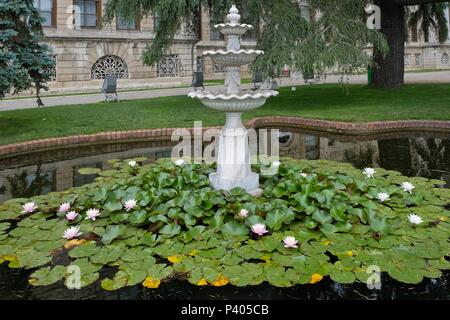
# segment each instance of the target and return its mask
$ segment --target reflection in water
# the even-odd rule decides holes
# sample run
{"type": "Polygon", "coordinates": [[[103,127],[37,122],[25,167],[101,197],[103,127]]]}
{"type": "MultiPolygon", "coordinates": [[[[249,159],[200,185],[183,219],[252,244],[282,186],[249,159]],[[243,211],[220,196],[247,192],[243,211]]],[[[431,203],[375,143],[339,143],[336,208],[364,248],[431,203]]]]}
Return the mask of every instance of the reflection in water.
{"type": "Polygon", "coordinates": [[[391,170],[396,170],[407,176],[419,176],[444,180],[450,187],[450,140],[445,140],[438,138],[426,138],[418,137],[375,140],[355,141],[343,141],[335,138],[323,137],[314,137],[298,133],[291,133],[289,139],[280,140],[280,155],[303,159],[308,159],[312,160],[321,159],[352,163],[356,167],[361,169],[368,166],[376,167],[380,167],[391,170]]]}
{"type": "Polygon", "coordinates": [[[442,170],[447,163],[448,166],[450,159],[450,141],[444,141],[437,139],[418,139],[413,142],[412,146],[415,156],[412,160],[412,165],[415,171],[413,175],[428,177],[432,176],[432,172],[436,172],[442,170]]]}
{"type": "Polygon", "coordinates": [[[48,193],[52,191],[52,185],[51,176],[53,176],[53,172],[41,173],[41,164],[37,164],[34,173],[29,173],[28,169],[19,169],[18,172],[6,177],[6,185],[3,185],[0,189],[0,193],[4,195],[7,191],[12,198],[26,198],[31,197],[35,195],[39,195],[48,193]]]}
{"type": "MultiPolygon", "coordinates": [[[[450,299],[450,273],[445,273],[438,279],[427,279],[417,286],[402,284],[388,277],[382,277],[382,290],[369,290],[364,284],[343,285],[335,283],[328,278],[313,286],[298,286],[291,288],[278,288],[265,284],[256,287],[238,288],[230,286],[221,288],[199,287],[178,281],[165,283],[157,290],[146,289],[141,286],[130,287],[113,292],[104,292],[98,282],[82,290],[70,290],[61,284],[57,284],[47,287],[32,287],[28,284],[27,279],[32,270],[10,270],[4,263],[0,268],[0,299],[187,299],[244,299],[253,300],[276,299],[400,299],[450,299]]],[[[325,159],[351,163],[360,169],[367,166],[380,167],[399,171],[408,176],[420,176],[445,180],[450,188],[450,139],[427,134],[409,135],[404,133],[400,136],[392,137],[384,136],[378,139],[368,137],[364,140],[355,137],[335,136],[292,131],[280,133],[280,156],[286,156],[302,159],[325,159]]],[[[121,143],[99,146],[87,146],[42,152],[24,156],[7,157],[0,160],[0,202],[12,197],[28,197],[34,194],[42,194],[52,191],[59,191],[92,182],[95,176],[79,175],[78,170],[83,167],[95,167],[108,170],[108,159],[125,159],[144,156],[148,158],[147,163],[151,163],[162,157],[169,157],[174,143],[170,141],[142,141],[134,143],[121,143]]]]}
{"type": "Polygon", "coordinates": [[[27,280],[32,271],[20,270],[11,270],[5,265],[0,265],[0,300],[5,299],[94,299],[105,300],[118,299],[123,300],[130,299],[134,300],[139,299],[149,300],[172,299],[186,300],[207,299],[264,300],[296,299],[309,300],[326,300],[347,299],[370,300],[381,299],[385,300],[404,299],[441,299],[446,300],[450,299],[450,272],[437,279],[425,279],[420,285],[410,285],[398,282],[390,277],[382,275],[382,284],[380,290],[372,290],[367,288],[366,284],[358,283],[348,285],[336,283],[327,278],[314,285],[299,285],[289,288],[278,288],[265,283],[260,285],[239,288],[231,286],[219,287],[201,287],[178,281],[173,281],[162,283],[159,289],[147,289],[142,286],[127,287],[111,292],[104,291],[98,282],[80,290],[69,290],[61,283],[57,283],[50,286],[36,287],[29,285],[27,280]]]}
{"type": "MultiPolygon", "coordinates": [[[[433,137],[417,137],[385,138],[379,140],[368,138],[364,141],[356,141],[348,137],[336,136],[332,137],[291,132],[281,132],[279,137],[280,143],[280,155],[309,160],[324,159],[351,163],[356,167],[361,169],[368,166],[385,168],[391,170],[396,170],[407,176],[419,176],[446,180],[450,187],[450,140],[433,137]]],[[[27,197],[37,194],[43,194],[53,191],[60,191],[90,183],[95,179],[95,175],[82,175],[77,172],[81,167],[94,167],[102,169],[107,169],[109,165],[108,160],[115,159],[124,159],[143,156],[148,157],[147,164],[163,157],[170,157],[174,143],[170,141],[141,142],[100,146],[95,148],[87,147],[50,151],[19,157],[0,159],[0,202],[15,197],[27,197]]]]}

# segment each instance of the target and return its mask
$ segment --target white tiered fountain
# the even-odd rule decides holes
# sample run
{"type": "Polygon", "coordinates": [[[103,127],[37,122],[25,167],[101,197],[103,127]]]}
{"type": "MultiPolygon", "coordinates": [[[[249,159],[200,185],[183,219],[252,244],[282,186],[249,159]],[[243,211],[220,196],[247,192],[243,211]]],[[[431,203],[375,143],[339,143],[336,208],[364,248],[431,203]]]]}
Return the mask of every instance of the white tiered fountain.
{"type": "Polygon", "coordinates": [[[209,178],[212,186],[218,190],[228,190],[239,187],[251,192],[259,188],[259,175],[251,171],[249,140],[248,133],[241,120],[241,116],[244,111],[258,108],[265,104],[267,98],[278,95],[277,91],[269,90],[247,91],[241,90],[240,67],[254,62],[257,57],[265,52],[258,50],[241,50],[240,45],[240,38],[244,33],[253,28],[250,24],[240,24],[241,15],[234,4],[227,15],[228,23],[215,25],[215,28],[228,37],[227,50],[205,51],[202,55],[211,57],[213,63],[222,65],[226,67],[225,92],[216,93],[204,91],[197,91],[189,93],[189,97],[200,99],[203,104],[210,108],[226,112],[226,121],[225,126],[220,132],[217,153],[217,172],[211,174],[209,178]]]}

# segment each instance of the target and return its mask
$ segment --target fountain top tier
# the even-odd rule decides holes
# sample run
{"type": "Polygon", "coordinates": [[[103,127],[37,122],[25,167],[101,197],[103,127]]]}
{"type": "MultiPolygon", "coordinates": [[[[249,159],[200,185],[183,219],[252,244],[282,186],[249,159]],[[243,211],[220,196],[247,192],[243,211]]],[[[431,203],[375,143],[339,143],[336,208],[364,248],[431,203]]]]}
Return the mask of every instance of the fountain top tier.
{"type": "Polygon", "coordinates": [[[242,35],[249,30],[253,29],[253,26],[252,26],[248,24],[240,24],[240,20],[241,16],[240,17],[239,12],[235,5],[233,5],[228,14],[227,17],[228,22],[226,23],[218,24],[214,26],[217,29],[223,34],[226,35],[235,35],[240,36],[242,35]]]}
{"type": "Polygon", "coordinates": [[[215,25],[215,28],[219,30],[222,34],[226,35],[228,39],[227,50],[217,50],[207,51],[202,54],[205,56],[210,56],[214,63],[228,67],[237,67],[249,64],[255,61],[258,56],[264,54],[264,52],[260,50],[241,50],[240,45],[240,37],[249,30],[253,29],[253,26],[246,24],[240,24],[240,18],[239,11],[234,4],[228,13],[227,18],[228,22],[226,23],[215,25]]]}
{"type": "Polygon", "coordinates": [[[188,97],[200,99],[203,104],[207,107],[228,112],[239,112],[259,108],[265,103],[267,98],[278,95],[277,91],[268,90],[248,91],[241,90],[241,86],[240,67],[246,65],[253,63],[257,57],[265,53],[260,50],[243,50],[240,46],[240,37],[249,30],[254,28],[250,25],[240,23],[240,17],[239,12],[234,4],[227,15],[227,22],[214,26],[223,34],[227,36],[227,50],[218,50],[206,51],[202,54],[211,58],[214,64],[223,65],[226,69],[226,77],[225,81],[226,91],[214,93],[212,92],[191,92],[188,97]]]}

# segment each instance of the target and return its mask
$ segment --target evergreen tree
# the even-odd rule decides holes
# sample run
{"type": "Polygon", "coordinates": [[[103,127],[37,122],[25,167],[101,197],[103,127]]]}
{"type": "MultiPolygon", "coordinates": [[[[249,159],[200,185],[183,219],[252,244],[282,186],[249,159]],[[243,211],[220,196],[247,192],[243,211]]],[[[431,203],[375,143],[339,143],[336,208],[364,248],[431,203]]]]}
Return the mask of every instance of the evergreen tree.
{"type": "Polygon", "coordinates": [[[39,41],[43,38],[42,23],[42,19],[34,6],[32,0],[0,0],[0,99],[8,93],[16,94],[33,87],[36,92],[38,106],[43,106],[40,96],[41,89],[48,90],[46,83],[51,79],[54,62],[48,53],[50,49],[39,41]]]}

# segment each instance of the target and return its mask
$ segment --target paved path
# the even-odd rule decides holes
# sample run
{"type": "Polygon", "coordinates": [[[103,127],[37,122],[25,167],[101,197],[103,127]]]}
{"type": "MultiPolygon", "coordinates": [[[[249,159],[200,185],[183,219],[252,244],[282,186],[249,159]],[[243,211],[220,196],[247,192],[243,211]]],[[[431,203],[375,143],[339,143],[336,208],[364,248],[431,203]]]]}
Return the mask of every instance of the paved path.
{"type": "MultiPolygon", "coordinates": [[[[170,96],[186,95],[193,89],[188,87],[178,87],[180,88],[157,89],[152,89],[148,90],[120,92],[118,97],[122,100],[143,99],[170,96]]],[[[82,104],[89,104],[104,101],[104,97],[102,93],[94,94],[55,96],[42,97],[45,107],[65,105],[82,104]]],[[[408,83],[441,83],[450,82],[450,71],[446,71],[417,73],[405,73],[405,81],[408,83]]],[[[0,100],[0,111],[22,109],[37,108],[35,97],[20,98],[0,100]]],[[[367,75],[357,75],[349,78],[348,82],[354,84],[362,83],[367,83],[367,75]]],[[[289,79],[283,78],[280,83],[281,86],[304,85],[302,80],[293,82],[289,79]]],[[[319,83],[338,83],[341,77],[332,75],[327,77],[325,81],[319,83]]],[[[208,90],[214,91],[223,88],[223,86],[208,86],[208,90]]],[[[244,84],[243,88],[250,88],[252,84],[244,84]]],[[[343,81],[347,82],[347,78],[343,81]]]]}

